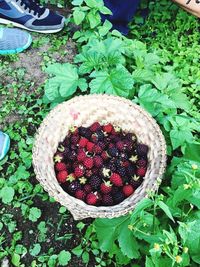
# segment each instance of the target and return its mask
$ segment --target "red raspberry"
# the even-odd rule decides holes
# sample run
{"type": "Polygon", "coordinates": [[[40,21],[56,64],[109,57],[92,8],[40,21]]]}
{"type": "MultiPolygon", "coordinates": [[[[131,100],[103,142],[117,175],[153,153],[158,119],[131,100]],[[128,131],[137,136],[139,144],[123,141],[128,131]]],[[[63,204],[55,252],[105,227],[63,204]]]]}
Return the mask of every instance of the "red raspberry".
{"type": "Polygon", "coordinates": [[[123,192],[126,197],[127,197],[133,194],[134,190],[134,188],[130,185],[125,185],[123,188],[123,192]]]}
{"type": "Polygon", "coordinates": [[[90,127],[90,131],[95,132],[96,132],[96,131],[101,129],[101,126],[99,122],[94,122],[90,127]]]}
{"type": "Polygon", "coordinates": [[[103,126],[103,131],[107,133],[111,133],[113,129],[112,123],[111,125],[110,123],[103,126]]]}
{"type": "Polygon", "coordinates": [[[84,170],[82,166],[79,166],[75,168],[74,173],[77,178],[82,177],[84,174],[84,170]]]}
{"type": "Polygon", "coordinates": [[[103,158],[102,160],[101,156],[97,155],[94,157],[94,165],[98,168],[102,167],[103,165],[103,158]]]}
{"type": "Polygon", "coordinates": [[[100,146],[96,145],[93,147],[93,152],[96,154],[101,154],[102,152],[102,148],[100,146]]]}
{"type": "Polygon", "coordinates": [[[56,175],[58,176],[56,176],[59,183],[63,183],[66,182],[67,176],[68,176],[68,172],[65,170],[61,171],[56,175]]]}
{"type": "Polygon", "coordinates": [[[55,167],[56,171],[59,171],[57,172],[62,171],[66,171],[67,169],[67,168],[66,164],[62,162],[57,162],[59,163],[56,163],[55,167]]]}
{"type": "Polygon", "coordinates": [[[107,194],[111,192],[112,190],[112,183],[111,185],[110,181],[102,183],[100,189],[101,187],[101,191],[103,194],[107,194]]]}
{"type": "Polygon", "coordinates": [[[101,156],[103,160],[107,160],[109,156],[108,155],[106,151],[103,151],[101,154],[101,156]]]}
{"type": "Polygon", "coordinates": [[[84,161],[85,157],[86,159],[86,154],[84,150],[80,150],[79,152],[78,150],[77,158],[78,162],[80,162],[84,161]]]}
{"type": "Polygon", "coordinates": [[[85,176],[88,178],[92,176],[93,172],[93,171],[89,169],[85,171],[85,176]]]}
{"type": "Polygon", "coordinates": [[[89,193],[86,197],[86,203],[89,205],[96,205],[97,203],[98,198],[97,197],[94,193],[89,193]]]}
{"type": "Polygon", "coordinates": [[[88,184],[86,184],[83,189],[84,189],[85,192],[88,193],[92,192],[92,187],[88,184]]]}
{"type": "Polygon", "coordinates": [[[94,163],[93,159],[89,157],[87,157],[86,159],[85,157],[83,164],[86,168],[87,169],[91,169],[93,167],[94,163]]]}
{"type": "Polygon", "coordinates": [[[86,193],[82,190],[80,189],[76,191],[75,196],[75,197],[79,199],[84,200],[86,196],[86,193]]]}
{"type": "Polygon", "coordinates": [[[129,161],[123,161],[122,164],[123,167],[128,167],[130,165],[129,161]]]}
{"type": "Polygon", "coordinates": [[[123,186],[123,184],[122,179],[120,175],[116,173],[113,173],[110,178],[110,180],[114,185],[119,187],[122,186],[123,186]]]}
{"type": "Polygon", "coordinates": [[[90,142],[88,142],[86,146],[86,148],[88,152],[92,152],[93,151],[94,143],[90,142]]]}
{"type": "Polygon", "coordinates": [[[83,148],[86,147],[87,143],[88,143],[88,139],[87,139],[83,137],[84,138],[81,138],[79,142],[79,146],[83,148]]]}
{"type": "Polygon", "coordinates": [[[144,177],[146,173],[146,168],[141,168],[143,167],[139,168],[136,170],[136,174],[139,176],[144,177]]]}

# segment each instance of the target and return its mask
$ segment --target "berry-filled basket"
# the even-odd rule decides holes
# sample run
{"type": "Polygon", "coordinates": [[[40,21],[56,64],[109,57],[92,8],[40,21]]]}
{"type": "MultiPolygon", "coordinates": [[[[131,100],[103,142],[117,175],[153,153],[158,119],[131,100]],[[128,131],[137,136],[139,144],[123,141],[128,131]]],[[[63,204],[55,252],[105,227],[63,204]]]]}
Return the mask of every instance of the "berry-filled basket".
{"type": "Polygon", "coordinates": [[[76,220],[84,219],[88,217],[97,218],[112,218],[124,215],[133,210],[135,206],[142,198],[146,197],[149,190],[155,191],[158,186],[157,180],[162,178],[166,165],[166,143],[161,131],[155,120],[142,108],[129,100],[119,97],[107,95],[88,95],[76,97],[55,107],[45,118],[37,132],[33,149],[33,164],[37,179],[45,190],[57,201],[64,206],[66,206],[76,220]],[[128,197],[118,204],[108,206],[98,205],[100,206],[89,205],[83,201],[67,193],[59,183],[57,179],[55,168],[55,155],[60,144],[67,136],[73,127],[88,127],[95,122],[99,122],[103,125],[109,123],[118,127],[123,130],[123,133],[134,133],[137,137],[138,142],[148,146],[148,152],[147,157],[148,163],[142,184],[128,197]]]}

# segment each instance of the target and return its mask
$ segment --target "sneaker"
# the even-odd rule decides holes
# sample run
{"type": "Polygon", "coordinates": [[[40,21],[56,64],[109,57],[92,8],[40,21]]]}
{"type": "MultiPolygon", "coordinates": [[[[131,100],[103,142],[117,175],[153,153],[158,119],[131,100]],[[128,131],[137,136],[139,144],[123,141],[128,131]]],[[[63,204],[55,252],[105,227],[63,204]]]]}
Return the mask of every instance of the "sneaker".
{"type": "Polygon", "coordinates": [[[29,47],[32,41],[32,39],[29,33],[26,32],[18,29],[6,28],[0,28],[0,55],[4,55],[13,54],[21,52],[29,47]]]}
{"type": "Polygon", "coordinates": [[[1,131],[0,132],[0,160],[2,160],[4,158],[8,151],[10,147],[10,140],[9,136],[1,131]]]}
{"type": "Polygon", "coordinates": [[[36,1],[38,0],[0,0],[0,23],[5,24],[12,24],[17,27],[32,31],[43,33],[54,33],[60,31],[64,27],[64,23],[65,19],[64,17],[56,13],[51,11],[47,8],[40,6],[36,1]]]}

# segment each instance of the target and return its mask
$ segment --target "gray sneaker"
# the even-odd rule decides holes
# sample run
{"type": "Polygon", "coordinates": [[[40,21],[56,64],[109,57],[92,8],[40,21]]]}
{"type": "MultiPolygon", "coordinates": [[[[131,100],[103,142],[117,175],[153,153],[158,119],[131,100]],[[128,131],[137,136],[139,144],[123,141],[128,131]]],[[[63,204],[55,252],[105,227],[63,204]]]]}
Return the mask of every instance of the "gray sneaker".
{"type": "Polygon", "coordinates": [[[0,55],[4,55],[13,54],[21,52],[30,46],[32,39],[30,34],[24,31],[18,29],[8,28],[0,28],[0,55]]]}
{"type": "Polygon", "coordinates": [[[50,11],[49,9],[42,6],[35,0],[0,0],[0,23],[5,24],[12,24],[17,27],[32,31],[44,33],[54,33],[60,31],[64,26],[65,18],[55,12],[50,11]]]}

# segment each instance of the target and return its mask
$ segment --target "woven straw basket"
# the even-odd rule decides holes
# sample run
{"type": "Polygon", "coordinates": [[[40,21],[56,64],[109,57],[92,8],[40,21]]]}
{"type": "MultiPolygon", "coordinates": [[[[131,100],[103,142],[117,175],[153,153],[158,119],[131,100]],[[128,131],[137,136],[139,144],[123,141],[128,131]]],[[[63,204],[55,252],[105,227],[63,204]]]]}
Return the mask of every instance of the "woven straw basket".
{"type": "Polygon", "coordinates": [[[66,206],[76,220],[89,217],[96,218],[109,218],[118,217],[127,213],[132,210],[139,201],[146,196],[148,190],[157,190],[157,179],[162,177],[165,170],[166,160],[166,146],[165,141],[159,127],[153,118],[139,106],[126,99],[114,96],[104,95],[88,95],[76,97],[59,105],[50,112],[41,125],[36,136],[33,152],[33,164],[37,179],[46,191],[57,201],[66,206]],[[149,162],[147,171],[143,182],[132,195],[119,204],[111,207],[98,207],[87,205],[82,201],[75,198],[66,193],[59,185],[56,179],[55,175],[53,157],[57,149],[59,142],[63,141],[67,134],[70,127],[74,125],[79,126],[89,126],[96,121],[103,122],[104,120],[120,127],[126,132],[134,132],[137,136],[139,141],[149,146],[148,158],[149,162]]]}

